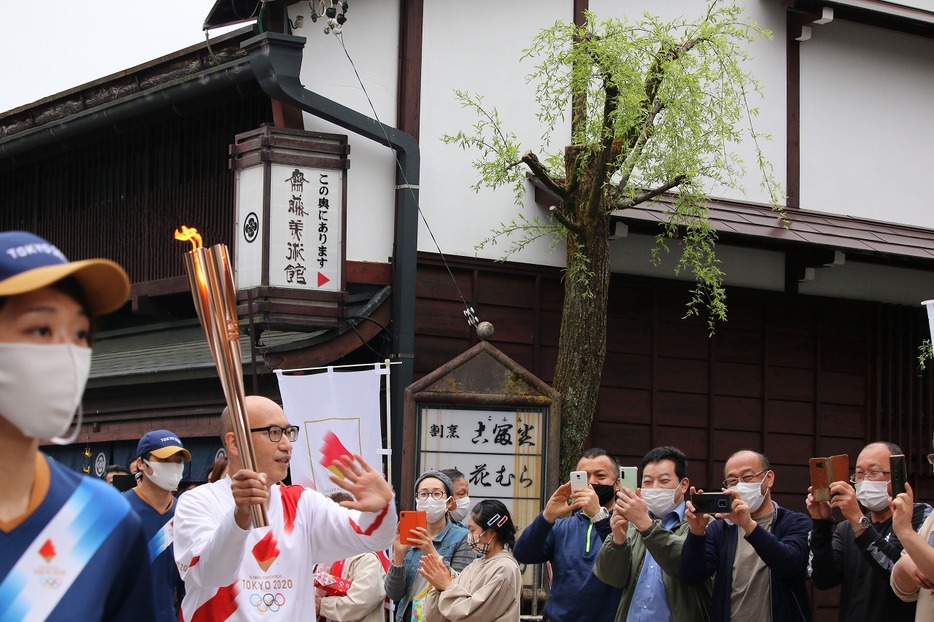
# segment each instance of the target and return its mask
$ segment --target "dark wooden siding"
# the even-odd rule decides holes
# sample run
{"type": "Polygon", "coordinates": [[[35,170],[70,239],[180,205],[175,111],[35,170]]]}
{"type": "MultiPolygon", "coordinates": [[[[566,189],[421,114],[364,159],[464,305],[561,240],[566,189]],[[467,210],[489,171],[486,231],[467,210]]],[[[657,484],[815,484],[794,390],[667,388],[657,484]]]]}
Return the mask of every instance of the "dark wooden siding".
{"type": "MultiPolygon", "coordinates": [[[[638,465],[649,448],[668,443],[679,447],[689,456],[691,483],[716,489],[722,479],[725,460],[735,449],[748,448],[766,453],[776,473],[774,493],[779,503],[802,512],[809,480],[807,462],[811,456],[849,453],[852,462],[865,443],[885,439],[901,445],[910,458],[909,479],[923,500],[934,500],[934,478],[925,457],[931,450],[933,369],[919,375],[916,350],[928,331],[923,309],[730,289],[728,321],[709,339],[703,321],[683,318],[688,289],[684,284],[616,275],[610,293],[608,349],[596,417],[591,432],[591,444],[604,447],[624,463],[638,465]]],[[[461,291],[475,308],[480,320],[492,321],[496,330],[492,343],[548,383],[553,379],[562,297],[560,272],[526,267],[478,262],[453,263],[451,269],[461,291]]],[[[449,274],[434,256],[420,256],[416,313],[416,376],[422,376],[472,346],[476,338],[466,322],[449,274]]],[[[818,620],[835,620],[838,594],[836,590],[814,594],[818,620]]]]}
{"type": "Polygon", "coordinates": [[[231,242],[233,223],[233,176],[227,166],[227,148],[236,133],[252,129],[271,119],[269,100],[255,85],[245,85],[201,100],[182,103],[160,115],[148,116],[137,125],[106,129],[78,144],[74,144],[17,168],[0,172],[0,230],[19,229],[31,230],[55,242],[66,255],[78,257],[102,256],[114,259],[127,269],[134,283],[184,275],[180,244],[172,238],[172,231],[182,223],[199,228],[206,243],[231,242]]]}

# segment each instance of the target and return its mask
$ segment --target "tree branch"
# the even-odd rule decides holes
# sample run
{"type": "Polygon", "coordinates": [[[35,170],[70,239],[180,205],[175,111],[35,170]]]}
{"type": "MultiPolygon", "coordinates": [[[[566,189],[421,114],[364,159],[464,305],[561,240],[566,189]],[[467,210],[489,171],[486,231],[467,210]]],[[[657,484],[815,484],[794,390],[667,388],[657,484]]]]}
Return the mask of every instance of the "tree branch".
{"type": "Polygon", "coordinates": [[[580,235],[583,231],[582,227],[567,217],[567,215],[557,206],[550,206],[549,211],[557,221],[570,231],[576,235],[580,235]]]}
{"type": "Polygon", "coordinates": [[[558,182],[552,178],[546,167],[542,164],[537,155],[530,150],[523,155],[521,160],[540,181],[552,192],[560,197],[563,202],[568,201],[568,192],[566,188],[558,182]]]}
{"type": "Polygon", "coordinates": [[[647,190],[639,194],[624,201],[620,204],[613,207],[614,210],[625,209],[635,206],[652,199],[664,193],[681,184],[688,179],[686,175],[680,175],[653,189],[647,190]]]}

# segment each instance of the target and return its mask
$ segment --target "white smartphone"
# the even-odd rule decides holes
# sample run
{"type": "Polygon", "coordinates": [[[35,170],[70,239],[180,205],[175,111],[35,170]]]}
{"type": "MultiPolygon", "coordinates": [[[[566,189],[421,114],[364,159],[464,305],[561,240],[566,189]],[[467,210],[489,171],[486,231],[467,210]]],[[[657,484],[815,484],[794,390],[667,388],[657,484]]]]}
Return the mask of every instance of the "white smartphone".
{"type": "Polygon", "coordinates": [[[584,489],[588,487],[588,475],[586,471],[572,471],[570,474],[570,483],[572,492],[584,489]]]}
{"type": "Polygon", "coordinates": [[[640,487],[640,482],[638,479],[638,467],[632,466],[627,467],[625,466],[619,466],[619,476],[620,486],[635,490],[640,487]]]}

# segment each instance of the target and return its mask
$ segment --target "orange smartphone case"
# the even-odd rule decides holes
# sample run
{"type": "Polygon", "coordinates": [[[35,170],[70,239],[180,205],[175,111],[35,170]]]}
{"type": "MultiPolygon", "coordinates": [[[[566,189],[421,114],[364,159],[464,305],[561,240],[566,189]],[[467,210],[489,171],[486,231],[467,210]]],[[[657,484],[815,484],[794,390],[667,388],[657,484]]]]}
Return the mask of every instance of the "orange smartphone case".
{"type": "Polygon", "coordinates": [[[425,511],[400,511],[400,528],[399,532],[401,541],[405,544],[411,543],[408,537],[411,530],[420,527],[427,528],[427,515],[425,511]]]}

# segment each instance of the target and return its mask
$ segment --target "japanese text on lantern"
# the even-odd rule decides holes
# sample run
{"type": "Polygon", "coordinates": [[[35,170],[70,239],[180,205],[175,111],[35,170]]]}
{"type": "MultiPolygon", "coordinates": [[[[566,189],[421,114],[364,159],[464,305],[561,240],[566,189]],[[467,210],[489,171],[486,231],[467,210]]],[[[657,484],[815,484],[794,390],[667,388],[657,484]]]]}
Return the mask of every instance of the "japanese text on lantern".
{"type": "Polygon", "coordinates": [[[289,234],[284,251],[285,259],[288,263],[284,267],[287,283],[306,285],[306,270],[303,238],[305,218],[308,214],[305,209],[303,197],[305,185],[308,181],[301,170],[296,168],[290,177],[285,180],[291,184],[290,198],[288,202],[288,224],[289,234]]]}
{"type": "Polygon", "coordinates": [[[328,242],[329,220],[329,211],[330,207],[329,198],[330,191],[329,186],[329,175],[324,173],[319,174],[318,203],[318,241],[317,260],[319,269],[323,269],[328,261],[328,242]]]}

